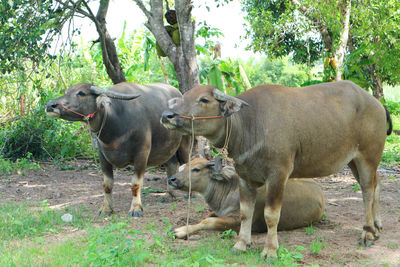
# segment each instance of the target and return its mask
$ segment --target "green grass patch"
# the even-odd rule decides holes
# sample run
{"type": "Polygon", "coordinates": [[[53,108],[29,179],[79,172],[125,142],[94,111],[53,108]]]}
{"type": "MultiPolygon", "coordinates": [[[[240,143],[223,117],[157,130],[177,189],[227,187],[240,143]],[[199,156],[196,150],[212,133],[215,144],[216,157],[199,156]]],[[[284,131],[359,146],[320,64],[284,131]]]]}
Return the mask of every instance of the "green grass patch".
{"type": "Polygon", "coordinates": [[[26,173],[29,170],[36,170],[40,169],[40,167],[39,163],[33,162],[31,158],[32,154],[28,153],[26,158],[21,158],[14,161],[7,159],[3,158],[0,154],[0,175],[7,174],[9,175],[13,173],[17,173],[22,175],[26,173]]]}
{"type": "MultiPolygon", "coordinates": [[[[165,218],[162,224],[146,226],[143,230],[132,229],[131,224],[126,219],[122,220],[114,217],[105,227],[95,227],[87,225],[85,233],[72,238],[59,241],[52,239],[50,235],[32,237],[16,240],[0,241],[0,266],[138,266],[224,266],[242,264],[249,266],[269,265],[274,266],[297,266],[296,262],[303,257],[301,253],[305,248],[299,246],[292,250],[282,246],[278,249],[278,259],[265,259],[260,256],[261,248],[254,250],[249,250],[245,253],[233,254],[231,250],[234,243],[234,236],[231,232],[218,235],[211,235],[198,241],[177,242],[167,234],[170,224],[165,218]],[[155,228],[160,229],[155,232],[155,228]]],[[[36,233],[40,232],[38,224],[35,224],[36,233]]]]}
{"type": "Polygon", "coordinates": [[[67,208],[63,210],[56,210],[50,209],[48,204],[46,201],[42,201],[38,205],[34,206],[27,202],[22,204],[20,203],[6,202],[0,205],[0,240],[12,240],[38,236],[45,233],[57,233],[65,226],[70,225],[74,227],[82,228],[90,222],[85,215],[84,217],[85,208],[67,208]],[[71,223],[62,222],[61,216],[66,213],[69,213],[73,215],[73,219],[71,223]]]}

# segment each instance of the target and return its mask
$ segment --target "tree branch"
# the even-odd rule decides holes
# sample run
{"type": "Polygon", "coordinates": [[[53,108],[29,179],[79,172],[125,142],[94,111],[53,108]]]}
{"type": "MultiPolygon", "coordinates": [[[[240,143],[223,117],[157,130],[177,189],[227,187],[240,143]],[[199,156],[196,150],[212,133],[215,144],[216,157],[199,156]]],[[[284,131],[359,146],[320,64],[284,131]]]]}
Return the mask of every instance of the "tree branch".
{"type": "Polygon", "coordinates": [[[134,1],[142,11],[148,19],[149,21],[151,17],[152,16],[150,12],[147,10],[142,1],[138,0],[134,0],[134,1]]]}
{"type": "Polygon", "coordinates": [[[333,41],[331,36],[328,30],[320,18],[311,15],[310,12],[309,8],[307,8],[303,5],[297,0],[290,0],[293,5],[298,8],[301,13],[312,22],[312,23],[318,30],[319,31],[324,42],[325,46],[328,51],[332,50],[333,41]]]}

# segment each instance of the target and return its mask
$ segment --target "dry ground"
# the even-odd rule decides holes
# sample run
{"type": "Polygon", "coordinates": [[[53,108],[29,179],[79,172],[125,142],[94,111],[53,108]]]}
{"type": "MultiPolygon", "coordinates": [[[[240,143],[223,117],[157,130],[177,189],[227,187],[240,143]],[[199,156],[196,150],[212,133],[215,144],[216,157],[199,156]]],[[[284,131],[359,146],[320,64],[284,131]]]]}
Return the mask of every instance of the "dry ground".
{"type": "MultiPolygon", "coordinates": [[[[380,239],[371,248],[359,248],[358,241],[363,223],[363,216],[362,197],[360,191],[354,192],[351,188],[357,183],[348,170],[344,170],[340,173],[317,181],[323,186],[326,197],[326,220],[314,226],[314,234],[306,234],[305,228],[279,233],[279,242],[290,248],[300,245],[306,248],[302,253],[304,257],[302,263],[306,265],[317,264],[330,266],[339,265],[358,266],[362,265],[373,266],[400,266],[400,165],[389,170],[381,170],[382,182],[381,204],[382,208],[383,231],[380,239]],[[309,245],[316,239],[322,241],[326,246],[317,254],[310,253],[309,245]]],[[[73,205],[85,205],[89,210],[89,214],[95,215],[103,200],[102,179],[90,163],[83,161],[69,163],[64,169],[72,169],[62,171],[59,166],[55,166],[51,164],[41,164],[41,170],[30,171],[24,175],[12,175],[0,177],[0,204],[6,200],[21,202],[47,200],[51,207],[58,208],[73,205]]],[[[186,219],[186,208],[187,202],[182,192],[176,201],[167,203],[162,203],[165,198],[165,193],[152,193],[150,189],[166,189],[166,178],[163,172],[154,169],[147,172],[145,176],[144,187],[148,192],[141,197],[144,204],[144,217],[132,219],[132,227],[139,228],[152,222],[159,223],[162,217],[166,217],[175,226],[185,225],[186,219]]],[[[131,199],[130,192],[130,183],[131,171],[123,170],[116,173],[113,194],[115,213],[123,215],[128,211],[131,199]]],[[[192,200],[191,222],[197,222],[208,213],[208,208],[200,196],[192,200]]],[[[253,235],[254,247],[260,247],[265,239],[265,234],[253,235]]],[[[175,242],[194,242],[203,236],[214,233],[203,233],[193,240],[175,242]]],[[[67,228],[66,236],[70,235],[67,228]]]]}

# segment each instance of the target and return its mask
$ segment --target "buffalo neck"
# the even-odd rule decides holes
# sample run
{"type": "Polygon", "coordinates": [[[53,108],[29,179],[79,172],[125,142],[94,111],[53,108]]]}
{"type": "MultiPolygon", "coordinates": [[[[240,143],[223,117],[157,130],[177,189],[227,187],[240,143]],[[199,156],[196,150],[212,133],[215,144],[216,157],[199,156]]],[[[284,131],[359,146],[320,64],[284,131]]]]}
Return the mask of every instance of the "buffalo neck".
{"type": "Polygon", "coordinates": [[[105,112],[104,108],[100,108],[96,113],[93,119],[90,119],[88,122],[91,133],[96,135],[100,134],[101,125],[105,123],[104,119],[106,119],[105,116],[105,112]]]}
{"type": "Polygon", "coordinates": [[[203,196],[206,202],[207,202],[211,209],[217,213],[223,209],[224,209],[224,203],[227,198],[230,194],[235,192],[238,187],[238,180],[233,178],[232,179],[224,181],[222,181],[210,180],[209,184],[208,184],[207,188],[203,194],[203,196]]]}
{"type": "Polygon", "coordinates": [[[230,157],[233,157],[236,153],[238,146],[241,142],[240,134],[238,125],[240,125],[240,118],[237,114],[233,114],[229,117],[224,118],[223,122],[220,129],[212,135],[205,136],[210,142],[212,144],[217,148],[224,148],[225,143],[227,139],[227,147],[230,157]],[[227,138],[227,134],[228,136],[230,138],[227,138]]]}

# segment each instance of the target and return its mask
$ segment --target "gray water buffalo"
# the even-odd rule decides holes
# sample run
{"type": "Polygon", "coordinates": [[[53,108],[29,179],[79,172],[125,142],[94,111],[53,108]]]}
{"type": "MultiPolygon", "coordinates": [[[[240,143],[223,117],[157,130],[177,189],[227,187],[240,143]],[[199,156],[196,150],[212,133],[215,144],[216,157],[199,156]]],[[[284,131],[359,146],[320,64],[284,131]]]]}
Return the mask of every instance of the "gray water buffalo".
{"type": "MultiPolygon", "coordinates": [[[[188,234],[192,234],[201,230],[214,230],[223,231],[228,229],[232,229],[238,232],[240,225],[240,208],[239,185],[239,177],[236,173],[234,167],[226,166],[220,170],[215,167],[215,162],[200,158],[196,158],[190,162],[190,169],[188,164],[182,165],[179,172],[169,178],[168,181],[170,185],[177,189],[185,191],[189,191],[189,172],[191,176],[191,190],[201,194],[213,212],[198,224],[180,227],[174,230],[174,233],[177,238],[186,238],[188,234]]],[[[310,225],[321,220],[325,206],[323,191],[320,185],[310,179],[291,179],[287,183],[283,197],[281,216],[278,225],[278,230],[289,230],[310,225]]],[[[257,188],[257,195],[252,225],[252,232],[266,232],[267,228],[264,217],[264,208],[267,197],[265,187],[257,188]]]]}
{"type": "Polygon", "coordinates": [[[134,165],[134,173],[131,188],[133,198],[128,215],[136,217],[142,216],[141,189],[146,166],[154,166],[165,164],[169,176],[176,172],[178,164],[188,162],[188,150],[190,138],[176,131],[169,131],[160,124],[160,117],[163,110],[167,108],[167,100],[176,97],[181,97],[181,93],[174,87],[164,84],[141,85],[130,83],[122,83],[115,85],[109,90],[103,90],[86,83],[80,83],[68,89],[63,96],[48,103],[45,111],[49,116],[66,120],[87,122],[98,146],[99,157],[104,179],[104,201],[99,213],[109,215],[112,211],[113,167],[121,168],[130,165],[134,165]]]}
{"type": "Polygon", "coordinates": [[[187,134],[202,135],[218,148],[225,148],[235,163],[235,168],[240,178],[240,202],[241,226],[239,235],[234,246],[234,250],[245,251],[251,240],[251,228],[256,199],[257,187],[264,185],[266,189],[264,215],[268,229],[266,241],[262,255],[275,257],[278,246],[277,229],[285,186],[289,178],[305,178],[326,176],[340,171],[345,165],[349,166],[361,187],[364,205],[365,221],[360,242],[367,246],[377,239],[382,228],[380,212],[380,179],[376,172],[383,150],[386,137],[391,132],[392,126],[389,114],[380,102],[351,81],[319,84],[300,88],[293,88],[276,85],[261,85],[235,97],[227,96],[213,86],[198,86],[185,93],[183,98],[172,99],[169,103],[170,109],[163,112],[162,121],[169,129],[178,129],[187,134]]]}

